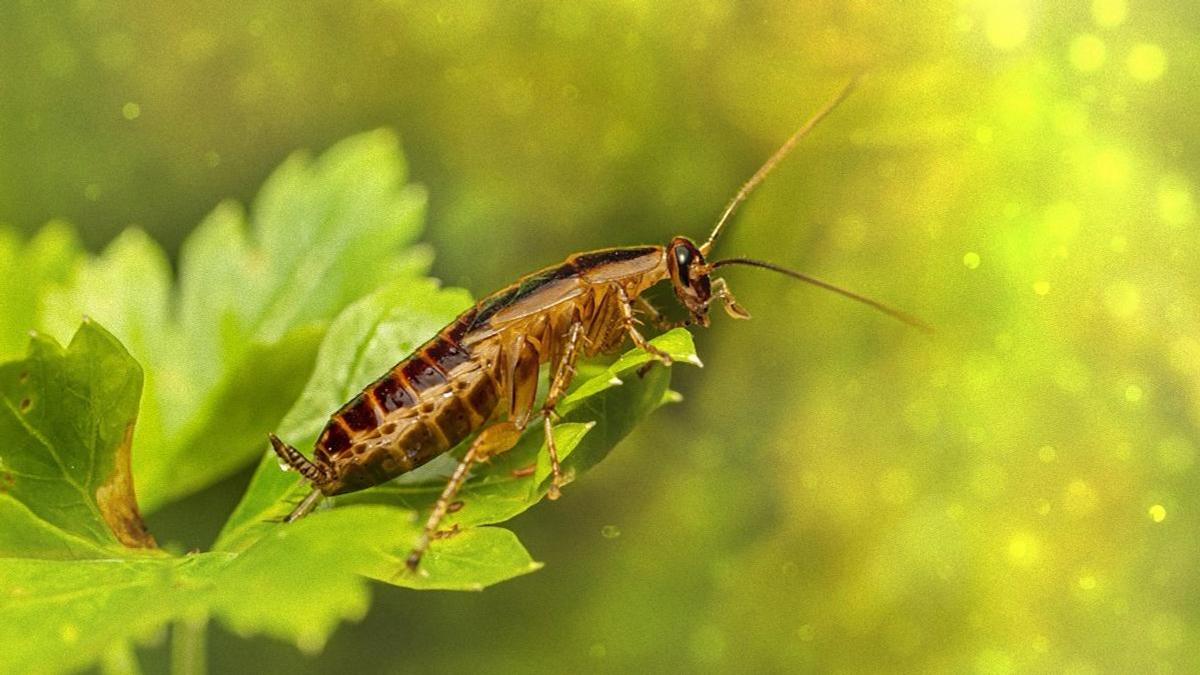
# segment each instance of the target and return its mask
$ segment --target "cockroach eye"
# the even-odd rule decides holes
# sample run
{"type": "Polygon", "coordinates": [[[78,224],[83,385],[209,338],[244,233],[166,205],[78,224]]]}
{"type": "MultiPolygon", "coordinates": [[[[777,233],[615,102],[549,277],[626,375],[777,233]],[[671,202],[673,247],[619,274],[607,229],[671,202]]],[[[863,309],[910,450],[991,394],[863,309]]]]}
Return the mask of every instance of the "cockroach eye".
{"type": "MultiPolygon", "coordinates": [[[[553,500],[572,475],[560,467],[553,428],[558,419],[554,404],[569,390],[578,357],[618,350],[626,338],[665,366],[673,363],[670,355],[648,342],[638,329],[637,314],[643,312],[665,328],[669,324],[641,294],[661,281],[670,280],[677,299],[689,313],[685,325],[707,327],[714,286],[709,273],[723,265],[738,264],[768,269],[830,289],[901,318],[907,316],[869,299],[769,263],[743,258],[709,262],[705,259],[735,209],[794,145],[849,92],[849,85],[785,142],[736,194],[701,247],[682,235],[665,245],[605,249],[575,254],[562,263],[522,277],[517,282],[479,301],[331,415],[316,443],[312,460],[271,433],[270,445],[284,467],[295,470],[314,488],[284,519],[289,523],[314,510],[322,497],[363,490],[415,469],[474,435],[437,500],[404,564],[414,573],[431,543],[446,536],[441,527],[443,518],[463,505],[456,497],[475,463],[511,450],[534,420],[541,421],[552,481],[544,495],[553,500]],[[541,365],[549,366],[545,400],[539,411],[536,405],[541,365]]],[[[734,318],[748,318],[720,279],[717,296],[734,318]]],[[[24,399],[20,407],[25,410],[39,401],[24,399]]],[[[521,468],[513,476],[534,474],[521,468]]]]}
{"type": "Polygon", "coordinates": [[[687,270],[693,259],[692,251],[686,246],[681,245],[676,247],[674,252],[681,279],[687,282],[688,278],[687,270]]]}

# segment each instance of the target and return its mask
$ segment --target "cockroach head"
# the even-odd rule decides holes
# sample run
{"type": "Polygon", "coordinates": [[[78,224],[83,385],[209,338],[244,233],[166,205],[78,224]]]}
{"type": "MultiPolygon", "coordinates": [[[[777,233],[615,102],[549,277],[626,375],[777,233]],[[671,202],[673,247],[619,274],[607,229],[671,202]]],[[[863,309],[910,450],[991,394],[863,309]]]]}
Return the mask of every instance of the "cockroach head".
{"type": "Polygon", "coordinates": [[[710,270],[700,250],[692,241],[685,237],[675,237],[667,248],[668,267],[675,294],[681,303],[691,315],[694,322],[706,328],[709,324],[708,309],[712,295],[712,287],[709,275],[710,270]]]}
{"type": "Polygon", "coordinates": [[[675,237],[667,248],[667,264],[676,296],[689,312],[693,322],[705,327],[709,325],[708,309],[713,297],[720,299],[727,313],[734,319],[749,319],[749,313],[736,302],[728,288],[724,278],[710,279],[710,274],[718,268],[729,265],[740,265],[769,270],[829,290],[870,306],[920,330],[933,332],[929,326],[917,318],[872,299],[809,276],[772,263],[746,258],[729,258],[707,263],[705,256],[711,254],[715,244],[739,206],[793,148],[805,136],[849,94],[857,82],[855,77],[831,100],[798,129],[758,170],[740,189],[728,204],[705,242],[698,247],[686,237],[675,237]]]}

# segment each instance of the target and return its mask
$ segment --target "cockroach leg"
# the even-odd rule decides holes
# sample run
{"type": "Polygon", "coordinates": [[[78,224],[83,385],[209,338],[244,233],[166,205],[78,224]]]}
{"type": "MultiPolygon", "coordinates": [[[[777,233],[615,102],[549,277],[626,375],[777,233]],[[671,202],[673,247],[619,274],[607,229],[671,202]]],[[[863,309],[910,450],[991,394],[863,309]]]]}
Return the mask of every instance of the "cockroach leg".
{"type": "Polygon", "coordinates": [[[319,489],[314,488],[293,510],[284,520],[285,523],[291,523],[306,515],[312,511],[324,496],[319,489]]]}
{"type": "Polygon", "coordinates": [[[536,463],[527,466],[512,470],[509,474],[514,478],[521,478],[530,476],[536,474],[537,465],[536,463]]]}
{"type": "MultiPolygon", "coordinates": [[[[404,565],[415,572],[445,516],[462,504],[454,500],[474,464],[511,449],[534,418],[541,365],[552,367],[547,399],[540,413],[553,475],[547,496],[557,498],[569,474],[564,478],[554,437],[555,409],[575,374],[575,358],[617,351],[628,337],[650,357],[638,372],[641,376],[656,363],[671,365],[671,356],[642,337],[640,317],[663,331],[681,324],[669,322],[642,294],[668,280],[688,317],[682,324],[708,327],[710,304],[717,299],[734,318],[749,318],[721,279],[712,279],[713,271],[732,264],[769,270],[835,292],[926,331],[930,328],[910,315],[840,287],[766,261],[740,257],[706,260],[738,207],[805,135],[849,93],[852,82],[789,138],[740,189],[725,208],[706,241],[698,247],[689,237],[675,236],[667,245],[614,248],[573,254],[562,263],[522,277],[508,287],[485,297],[335,412],[317,438],[312,460],[271,434],[271,445],[285,466],[299,472],[315,488],[286,519],[292,521],[311,511],[322,497],[360,490],[408,472],[451,449],[481,429],[447,482],[404,565]],[[486,426],[489,420],[504,416],[505,421],[486,426]]],[[[513,476],[537,475],[537,464],[511,472],[513,476]]]]}
{"type": "Polygon", "coordinates": [[[459,463],[443,490],[429,517],[417,542],[406,559],[406,566],[410,573],[416,571],[424,554],[438,531],[439,525],[449,510],[450,506],[466,478],[470,468],[480,458],[500,454],[512,448],[521,436],[522,428],[513,422],[509,421],[490,426],[479,434],[459,463]]]}
{"type": "Polygon", "coordinates": [[[635,346],[645,351],[664,365],[670,366],[673,361],[669,354],[650,344],[637,329],[634,320],[634,312],[632,302],[624,288],[617,285],[616,289],[620,300],[620,307],[626,331],[629,335],[635,346]]]}
{"type": "Polygon", "coordinates": [[[639,296],[634,300],[639,310],[646,314],[652,324],[657,330],[666,331],[685,325],[687,321],[668,321],[662,314],[653,304],[643,297],[639,296]]]}
{"type": "Polygon", "coordinates": [[[547,491],[546,495],[549,499],[554,500],[558,499],[561,495],[561,487],[562,483],[561,472],[561,467],[557,451],[556,443],[553,436],[552,427],[550,416],[543,416],[543,423],[547,449],[551,461],[552,479],[551,484],[547,491]]]}
{"type": "Polygon", "coordinates": [[[561,359],[554,372],[542,410],[543,424],[548,453],[551,461],[552,481],[547,493],[548,499],[555,500],[561,495],[561,487],[564,483],[557,448],[552,429],[552,421],[557,418],[555,409],[559,401],[568,388],[575,373],[574,363],[578,353],[578,348],[583,331],[583,324],[577,317],[572,322],[568,331],[561,359]]]}
{"type": "Polygon", "coordinates": [[[725,310],[728,315],[733,318],[746,320],[751,318],[749,312],[739,305],[730,291],[724,278],[717,278],[712,283],[713,295],[721,300],[725,310]]]}

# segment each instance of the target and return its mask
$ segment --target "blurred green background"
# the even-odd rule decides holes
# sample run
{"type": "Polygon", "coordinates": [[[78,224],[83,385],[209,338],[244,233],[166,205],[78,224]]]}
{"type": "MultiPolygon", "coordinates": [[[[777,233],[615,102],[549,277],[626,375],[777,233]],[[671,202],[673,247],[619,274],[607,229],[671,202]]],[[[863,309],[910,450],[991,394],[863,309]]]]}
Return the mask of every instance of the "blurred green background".
{"type": "MultiPolygon", "coordinates": [[[[137,223],[172,250],[222,197],[251,198],[270,169],[296,148],[322,149],[343,136],[384,125],[401,133],[414,178],[431,190],[426,240],[437,249],[436,276],[481,295],[576,250],[704,235],[733,191],[794,127],[853,74],[867,72],[863,85],[752,198],[718,251],[789,264],[917,313],[939,328],[933,340],[840,298],[754,270],[730,269],[730,284],[756,320],[735,324],[721,315],[698,339],[705,370],[677,369],[684,402],[661,412],[560,500],[522,516],[513,526],[547,568],[480,594],[415,593],[381,586],[366,620],[342,627],[318,657],[266,639],[243,640],[214,628],[210,643],[213,672],[714,671],[1193,672],[1200,668],[1196,455],[1200,437],[1200,276],[1197,213],[1200,14],[1190,4],[1160,1],[624,2],[43,2],[6,0],[0,10],[0,221],[30,232],[54,217],[74,222],[94,249],[137,223]]],[[[159,538],[202,548],[240,493],[244,475],[150,518],[159,538]]],[[[166,668],[165,646],[140,650],[148,671],[166,668]]]]}

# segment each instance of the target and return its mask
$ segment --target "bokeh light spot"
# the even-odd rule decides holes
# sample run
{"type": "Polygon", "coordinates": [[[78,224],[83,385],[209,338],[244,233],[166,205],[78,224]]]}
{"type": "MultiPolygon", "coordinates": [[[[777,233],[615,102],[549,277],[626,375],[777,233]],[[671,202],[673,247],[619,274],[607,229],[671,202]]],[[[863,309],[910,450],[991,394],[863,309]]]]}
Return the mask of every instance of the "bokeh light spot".
{"type": "MultiPolygon", "coordinates": [[[[1085,0],[1072,6],[1026,0],[987,0],[936,7],[857,0],[814,17],[773,2],[751,17],[724,4],[593,3],[504,14],[487,3],[432,7],[394,0],[349,6],[336,17],[262,2],[220,11],[128,12],[96,0],[79,0],[61,13],[38,9],[11,45],[18,71],[0,82],[10,108],[11,202],[22,240],[42,212],[74,215],[87,250],[99,250],[127,219],[145,223],[174,255],[214,193],[251,198],[269,167],[296,147],[324,148],[347,128],[399,124],[408,156],[353,191],[371,198],[412,178],[431,185],[428,236],[438,248],[438,272],[484,293],[571,250],[658,240],[662,215],[683,215],[701,237],[708,217],[788,133],[841,84],[834,71],[889,64],[827,120],[753,197],[720,252],[782,261],[928,318],[941,332],[932,342],[835,298],[815,316],[771,307],[774,294],[816,296],[765,273],[731,271],[757,321],[707,335],[716,370],[679,384],[693,400],[668,414],[721,419],[705,439],[675,439],[685,467],[647,507],[628,538],[618,508],[544,553],[594,547],[599,554],[548,569],[579,597],[527,593],[509,608],[575,608],[587,622],[561,636],[564,665],[656,670],[891,670],[1102,672],[1121,667],[1184,671],[1200,642],[1193,509],[1186,491],[1200,469],[1200,278],[1196,271],[1200,162],[1185,116],[1200,103],[1200,89],[1180,86],[1199,56],[1186,3],[1145,6],[1122,0],[1085,0]],[[1160,46],[1166,66],[1155,82],[1135,80],[1126,63],[1141,42],[1160,46]],[[640,530],[701,542],[694,552],[640,537],[640,530]],[[665,588],[651,603],[626,579],[636,573],[665,588]],[[1116,172],[1095,172],[1098,152],[1118,147],[1116,172]],[[604,560],[619,549],[631,574],[612,574],[604,560]],[[647,625],[676,627],[666,642],[644,634],[647,625]],[[465,36],[463,12],[483,12],[477,29],[465,36]],[[874,181],[875,164],[887,166],[892,180],[874,181]],[[774,484],[769,500],[761,494],[763,469],[774,484]],[[46,181],[19,171],[45,164],[46,181]],[[138,117],[127,122],[122,104],[135,101],[138,117]],[[79,135],[85,125],[122,133],[79,135]]],[[[526,652],[542,629],[428,657],[432,669],[476,666],[526,652]]],[[[298,185],[305,218],[361,218],[355,202],[333,201],[314,178],[298,185]]],[[[228,213],[231,233],[249,242],[252,264],[261,264],[253,204],[228,213]]],[[[660,443],[681,418],[652,420],[631,442],[660,443]]],[[[554,624],[555,611],[529,612],[538,629],[554,624]]],[[[342,268],[330,282],[367,284],[342,268]]]]}
{"type": "Polygon", "coordinates": [[[1069,56],[1072,66],[1082,72],[1092,72],[1101,68],[1105,62],[1106,54],[1106,48],[1104,42],[1098,36],[1091,34],[1082,34],[1073,39],[1069,51],[1069,56]]]}
{"type": "Polygon", "coordinates": [[[1040,549],[1040,545],[1037,539],[1028,533],[1018,533],[1011,538],[1008,545],[1008,559],[1011,564],[1018,567],[1030,567],[1036,562],[1040,549]]]}
{"type": "Polygon", "coordinates": [[[1091,10],[1094,21],[1101,27],[1110,28],[1118,26],[1125,21],[1128,11],[1126,0],[1093,0],[1091,10]]]}
{"type": "Polygon", "coordinates": [[[80,634],[79,629],[76,625],[68,623],[61,626],[59,630],[59,636],[62,642],[69,644],[74,644],[79,640],[80,634]]]}
{"type": "Polygon", "coordinates": [[[1166,55],[1163,49],[1155,44],[1144,43],[1134,46],[1130,52],[1126,62],[1127,70],[1132,77],[1140,81],[1149,82],[1159,79],[1164,74],[1167,63],[1166,55]]]}
{"type": "Polygon", "coordinates": [[[1101,182],[1116,187],[1122,187],[1128,183],[1131,173],[1130,162],[1126,154],[1119,150],[1110,148],[1101,151],[1096,154],[1094,162],[1094,178],[1101,182]]]}
{"type": "Polygon", "coordinates": [[[1021,45],[1028,38],[1029,26],[1029,19],[1025,12],[1020,8],[1008,3],[1003,3],[991,9],[986,19],[985,26],[985,31],[987,38],[992,45],[1002,50],[1011,50],[1021,45]]]}
{"type": "Polygon", "coordinates": [[[1148,514],[1154,523],[1160,523],[1164,521],[1166,517],[1166,510],[1164,506],[1160,504],[1153,504],[1148,510],[1148,514]]]}
{"type": "Polygon", "coordinates": [[[1063,508],[1069,514],[1076,517],[1084,517],[1096,511],[1099,499],[1095,489],[1084,480],[1075,480],[1068,484],[1063,501],[1063,508]]]}
{"type": "Polygon", "coordinates": [[[135,102],[127,102],[122,107],[122,116],[127,120],[131,121],[137,119],[141,114],[141,108],[139,104],[135,102]]]}

